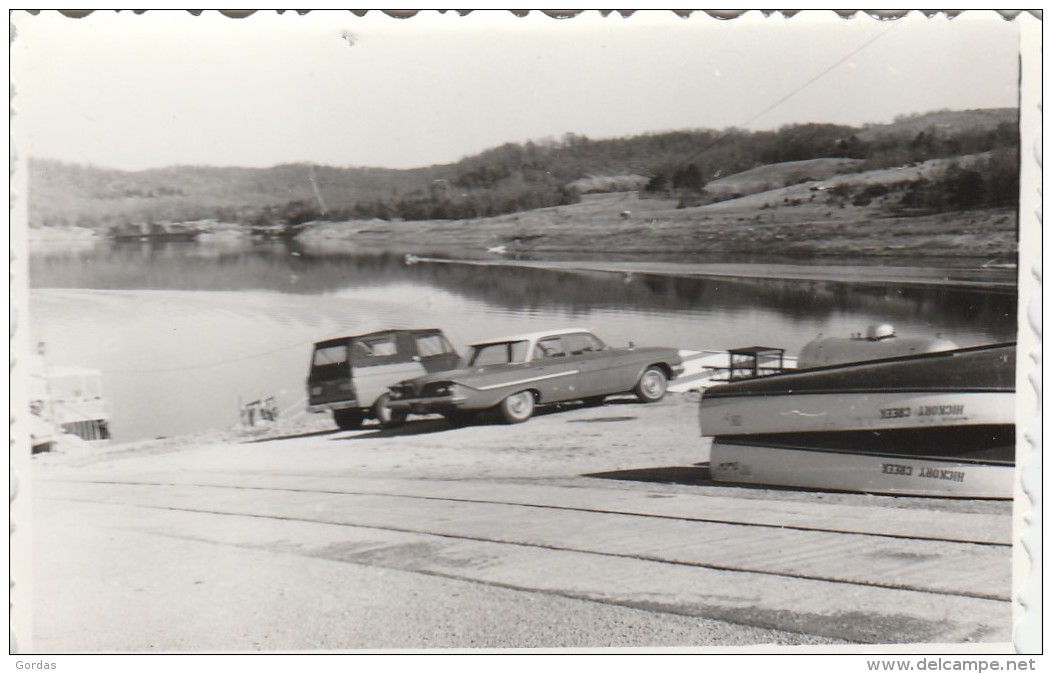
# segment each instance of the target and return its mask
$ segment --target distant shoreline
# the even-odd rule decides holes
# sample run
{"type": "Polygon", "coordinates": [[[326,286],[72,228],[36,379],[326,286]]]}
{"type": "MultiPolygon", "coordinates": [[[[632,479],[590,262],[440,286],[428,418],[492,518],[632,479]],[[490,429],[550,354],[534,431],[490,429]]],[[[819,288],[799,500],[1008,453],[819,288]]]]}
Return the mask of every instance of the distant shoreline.
{"type": "Polygon", "coordinates": [[[852,283],[884,283],[888,284],[980,288],[1002,291],[1013,291],[1017,286],[1016,269],[986,269],[915,267],[883,267],[831,266],[807,264],[716,263],[637,262],[627,261],[487,260],[453,259],[418,256],[406,256],[410,263],[462,264],[498,267],[503,266],[553,270],[613,273],[628,275],[654,275],[693,278],[760,279],[852,283]]]}
{"type": "MultiPolygon", "coordinates": [[[[470,231],[460,222],[440,231],[430,223],[415,229],[408,223],[386,223],[379,230],[355,230],[349,223],[342,226],[326,224],[284,245],[320,253],[374,254],[387,253],[426,263],[450,263],[496,267],[503,266],[568,271],[667,276],[689,278],[736,279],[887,284],[921,286],[965,287],[1007,292],[1017,288],[1018,271],[1011,257],[986,254],[972,255],[946,255],[952,246],[935,247],[936,254],[879,255],[868,251],[840,252],[813,250],[807,256],[797,252],[799,263],[789,254],[773,255],[725,251],[704,255],[685,250],[639,250],[642,240],[610,252],[586,246],[587,237],[576,237],[558,250],[520,245],[514,238],[509,244],[507,233],[470,231]]],[[[39,230],[31,230],[30,249],[80,248],[107,244],[106,238],[82,227],[64,230],[52,229],[44,237],[39,230]]],[[[247,246],[258,240],[228,227],[203,235],[198,242],[171,244],[207,247],[247,246]]],[[[162,242],[119,245],[170,245],[162,242]]]]}

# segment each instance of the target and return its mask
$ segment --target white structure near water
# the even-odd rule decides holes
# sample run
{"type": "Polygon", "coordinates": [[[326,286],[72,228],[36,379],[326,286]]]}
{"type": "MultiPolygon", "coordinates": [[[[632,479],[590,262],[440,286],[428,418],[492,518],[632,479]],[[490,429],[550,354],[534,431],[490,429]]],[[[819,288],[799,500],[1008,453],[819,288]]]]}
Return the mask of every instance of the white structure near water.
{"type": "Polygon", "coordinates": [[[101,372],[93,369],[69,366],[47,368],[40,359],[32,377],[31,403],[33,452],[46,451],[64,434],[71,434],[93,444],[101,444],[110,441],[109,414],[103,395],[101,372]]]}

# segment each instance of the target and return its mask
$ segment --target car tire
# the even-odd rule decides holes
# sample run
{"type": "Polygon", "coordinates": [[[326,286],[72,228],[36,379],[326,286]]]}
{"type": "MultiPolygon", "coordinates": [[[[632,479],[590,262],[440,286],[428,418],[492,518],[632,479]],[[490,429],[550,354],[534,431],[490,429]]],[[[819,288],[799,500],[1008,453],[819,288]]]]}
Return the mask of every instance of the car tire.
{"type": "Polygon", "coordinates": [[[521,423],[526,421],[532,416],[536,402],[533,393],[529,391],[521,391],[521,392],[510,395],[503,400],[498,406],[498,410],[501,418],[505,423],[512,424],[521,423]]]}
{"type": "Polygon", "coordinates": [[[339,410],[333,410],[333,417],[336,424],[341,430],[357,430],[361,428],[364,418],[364,416],[360,410],[356,409],[341,409],[339,410]]]}
{"type": "Polygon", "coordinates": [[[663,369],[657,366],[651,366],[644,371],[632,392],[644,403],[653,403],[661,400],[664,396],[667,390],[668,378],[663,369]]]}
{"type": "Polygon", "coordinates": [[[383,394],[375,403],[373,409],[373,415],[379,422],[382,427],[387,428],[395,428],[404,425],[408,416],[408,411],[404,409],[392,409],[390,405],[390,398],[388,394],[383,394]]]}

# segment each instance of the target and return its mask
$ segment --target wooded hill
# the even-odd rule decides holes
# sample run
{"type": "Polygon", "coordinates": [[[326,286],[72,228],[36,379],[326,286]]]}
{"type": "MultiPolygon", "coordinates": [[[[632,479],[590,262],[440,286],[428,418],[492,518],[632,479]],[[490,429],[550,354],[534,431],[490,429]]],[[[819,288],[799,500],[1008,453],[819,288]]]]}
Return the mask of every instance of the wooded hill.
{"type": "Polygon", "coordinates": [[[404,170],[292,164],[260,169],[228,167],[182,166],[131,172],[31,158],[29,162],[29,215],[31,227],[81,226],[99,229],[148,222],[187,222],[207,220],[245,225],[296,224],[313,221],[469,219],[574,203],[585,193],[642,190],[640,194],[677,198],[684,207],[701,205],[787,185],[826,179],[830,176],[912,164],[940,158],[950,159],[939,174],[891,186],[866,187],[873,192],[841,195],[855,200],[895,194],[894,206],[935,212],[1015,205],[1018,191],[1018,110],[1009,109],[936,112],[903,117],[889,124],[858,128],[828,124],[799,124],[772,131],[690,130],[597,140],[569,133],[560,140],[505,144],[451,164],[404,170]],[[753,182],[728,178],[753,175],[753,182]]]}

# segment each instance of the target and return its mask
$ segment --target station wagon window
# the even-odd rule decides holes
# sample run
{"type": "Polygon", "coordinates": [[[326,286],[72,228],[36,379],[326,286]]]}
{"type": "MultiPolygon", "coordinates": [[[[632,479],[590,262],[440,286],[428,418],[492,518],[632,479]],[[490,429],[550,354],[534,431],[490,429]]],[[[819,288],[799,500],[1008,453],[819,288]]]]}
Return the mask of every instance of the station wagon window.
{"type": "Polygon", "coordinates": [[[535,352],[535,357],[541,357],[545,358],[565,356],[566,354],[559,336],[555,336],[539,340],[535,352]]]}
{"type": "Polygon", "coordinates": [[[340,344],[317,348],[314,353],[312,366],[318,367],[328,365],[345,363],[347,360],[347,346],[344,344],[340,344]]]}
{"type": "Polygon", "coordinates": [[[473,346],[473,352],[469,361],[469,366],[481,366],[525,362],[528,343],[523,341],[507,342],[473,346]]]}
{"type": "Polygon", "coordinates": [[[416,340],[417,354],[422,358],[431,357],[446,354],[453,353],[454,349],[447,339],[442,334],[427,334],[425,335],[417,335],[416,340]]]}
{"type": "Polygon", "coordinates": [[[366,339],[357,339],[354,343],[354,356],[356,361],[362,359],[378,358],[396,355],[398,352],[394,334],[385,336],[366,339]]]}
{"type": "Polygon", "coordinates": [[[576,334],[564,335],[562,338],[567,350],[573,355],[591,352],[600,351],[605,348],[605,344],[595,336],[588,333],[574,333],[576,334]]]}

